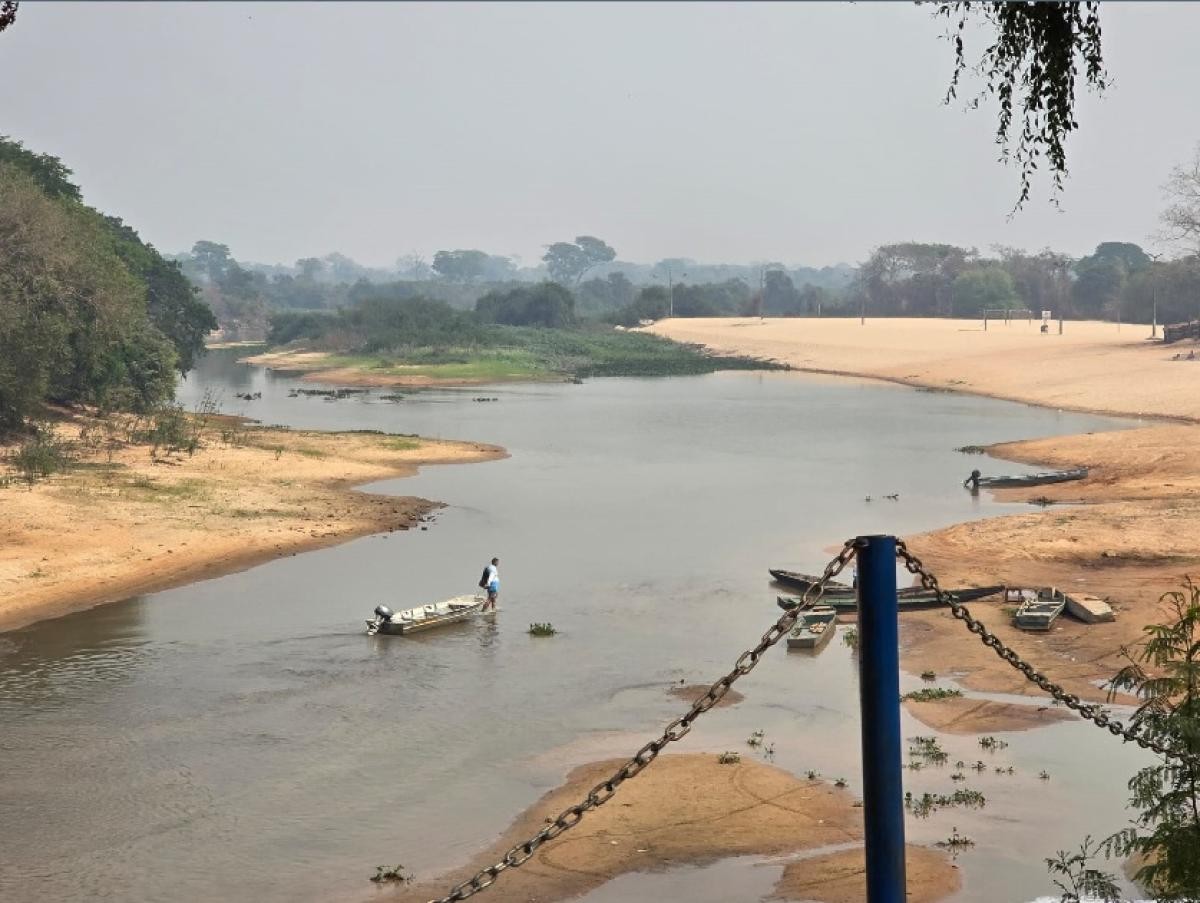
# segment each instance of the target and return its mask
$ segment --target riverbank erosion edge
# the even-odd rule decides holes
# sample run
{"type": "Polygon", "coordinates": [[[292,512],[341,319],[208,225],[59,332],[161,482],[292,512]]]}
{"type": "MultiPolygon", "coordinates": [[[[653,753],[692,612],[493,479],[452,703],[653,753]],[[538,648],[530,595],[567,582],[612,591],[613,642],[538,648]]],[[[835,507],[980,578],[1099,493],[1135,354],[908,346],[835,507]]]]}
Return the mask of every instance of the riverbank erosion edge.
{"type": "MultiPolygon", "coordinates": [[[[668,320],[650,330],[680,341],[700,342],[717,352],[769,357],[798,369],[886,380],[921,388],[954,391],[1077,411],[1150,418],[1156,422],[1134,429],[997,444],[984,450],[997,458],[1053,468],[1089,467],[1087,480],[996,493],[1000,500],[1039,504],[1028,512],[960,524],[907,539],[944,586],[999,584],[1058,587],[1108,598],[1118,616],[1113,623],[1085,625],[1063,616],[1047,634],[1028,634],[1012,626],[1012,611],[998,597],[972,603],[967,608],[1009,646],[1071,692],[1090,700],[1104,700],[1106,691],[1097,686],[1122,666],[1121,648],[1143,638],[1142,626],[1160,619],[1159,598],[1200,572],[1200,452],[1200,364],[1175,347],[1146,341],[1146,327],[1090,322],[1066,322],[1063,334],[1040,332],[1038,322],[992,322],[986,332],[979,320],[857,319],[668,320]]],[[[906,613],[901,621],[902,665],[913,674],[931,670],[973,691],[1043,697],[1044,693],[999,658],[945,609],[906,613]]],[[[975,699],[906,704],[915,716],[941,731],[1011,730],[1037,726],[1052,715],[1001,701],[981,708],[975,699]]],[[[964,456],[964,474],[974,465],[964,456]]]]}
{"type": "MultiPolygon", "coordinates": [[[[721,764],[716,754],[663,755],[635,779],[622,784],[617,799],[588,813],[575,828],[540,847],[522,868],[507,870],[486,893],[491,901],[517,903],[535,899],[543,903],[576,898],[623,874],[707,863],[732,856],[810,854],[786,866],[770,897],[831,903],[864,899],[865,888],[862,847],[845,849],[863,843],[862,812],[849,792],[818,780],[802,780],[779,768],[754,761],[721,764]]],[[[572,770],[563,785],[550,792],[522,813],[496,842],[464,866],[434,879],[424,879],[387,898],[395,903],[419,903],[439,897],[539,831],[549,821],[614,772],[624,761],[615,759],[592,763],[572,770]]],[[[909,846],[909,900],[932,902],[952,894],[961,885],[958,870],[938,850],[909,846]]]]}
{"type": "Polygon", "coordinates": [[[422,523],[441,503],[420,498],[370,494],[352,488],[376,480],[414,475],[421,466],[494,460],[508,454],[498,446],[368,432],[335,433],[256,426],[234,418],[208,417],[200,427],[195,452],[167,452],[140,441],[122,441],[112,437],[122,431],[110,429],[101,448],[78,440],[97,420],[76,417],[56,425],[56,433],[77,445],[77,458],[67,471],[28,485],[9,475],[9,485],[0,491],[6,515],[0,527],[0,631],[109,602],[234,572],[273,559],[371,534],[410,529],[422,523]]]}

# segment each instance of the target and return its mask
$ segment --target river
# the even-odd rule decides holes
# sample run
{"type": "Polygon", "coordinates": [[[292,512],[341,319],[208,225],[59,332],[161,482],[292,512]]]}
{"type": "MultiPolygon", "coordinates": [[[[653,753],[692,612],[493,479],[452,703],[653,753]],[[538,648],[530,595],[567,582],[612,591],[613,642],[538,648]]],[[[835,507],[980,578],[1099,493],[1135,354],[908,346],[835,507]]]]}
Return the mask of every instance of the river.
{"type": "MultiPolygon", "coordinates": [[[[789,373],[730,373],[657,380],[615,379],[415,392],[391,401],[378,391],[333,402],[291,393],[297,380],[239,364],[229,352],[210,354],[179,388],[186,405],[214,396],[226,411],[296,427],[381,430],[497,443],[512,453],[505,461],[428,468],[415,478],[372,484],[372,492],[419,495],[447,503],[426,530],[373,536],[173,590],[132,599],[0,635],[0,900],[354,900],[371,895],[374,865],[400,862],[423,877],[466,860],[577,763],[632,752],[682,708],[664,692],[671,683],[711,682],[777,616],[768,565],[819,571],[840,541],[854,534],[915,532],[1023,508],[964,493],[960,481],[981,460],[954,451],[959,446],[1121,427],[1120,421],[959,395],[789,373]],[[502,558],[503,591],[499,615],[411,638],[365,637],[362,622],[381,601],[396,608],[472,591],[484,562],[502,558]],[[539,640],[526,634],[531,621],[551,621],[559,635],[539,640]]],[[[1030,900],[1051,890],[1041,858],[1124,825],[1124,779],[1147,759],[1083,723],[1006,735],[1010,748],[982,756],[974,736],[941,738],[951,757],[1014,768],[1017,775],[970,774],[989,802],[980,812],[946,811],[908,823],[910,841],[933,842],[957,827],[977,843],[957,859],[965,879],[960,901],[1030,900]]],[[[815,658],[777,650],[744,682],[745,702],[705,717],[677,751],[742,749],[751,731],[764,729],[778,765],[798,773],[811,768],[859,789],[856,673],[850,650],[837,640],[815,658]]],[[[626,876],[586,897],[590,901],[757,899],[768,890],[779,865],[744,859],[650,875],[626,876]]],[[[952,791],[947,772],[927,769],[906,778],[913,793],[952,791]]],[[[905,735],[934,733],[905,716],[905,735]]]]}

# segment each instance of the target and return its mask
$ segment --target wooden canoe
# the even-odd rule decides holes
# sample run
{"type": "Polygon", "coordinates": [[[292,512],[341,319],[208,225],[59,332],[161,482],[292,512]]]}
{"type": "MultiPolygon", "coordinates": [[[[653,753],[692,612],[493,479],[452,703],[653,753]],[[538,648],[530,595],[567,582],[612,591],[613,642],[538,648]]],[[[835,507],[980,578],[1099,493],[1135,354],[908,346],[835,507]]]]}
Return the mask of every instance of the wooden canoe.
{"type": "MultiPolygon", "coordinates": [[[[819,583],[820,578],[814,575],[782,569],[772,569],[768,570],[774,580],[784,585],[801,591],[805,591],[819,583]]],[[[827,590],[837,589],[846,590],[853,590],[848,584],[830,580],[826,585],[827,590]]]]}
{"type": "MultiPolygon", "coordinates": [[[[934,593],[919,587],[909,587],[897,592],[897,603],[900,610],[908,610],[939,607],[943,605],[934,593]]],[[[827,591],[815,602],[832,607],[837,610],[852,610],[857,608],[857,596],[855,591],[827,591]]],[[[989,587],[956,589],[947,591],[957,602],[964,603],[1000,593],[1004,590],[1004,586],[987,586],[989,587]]],[[[781,609],[790,610],[800,604],[801,597],[778,596],[777,603],[781,609]]]]}

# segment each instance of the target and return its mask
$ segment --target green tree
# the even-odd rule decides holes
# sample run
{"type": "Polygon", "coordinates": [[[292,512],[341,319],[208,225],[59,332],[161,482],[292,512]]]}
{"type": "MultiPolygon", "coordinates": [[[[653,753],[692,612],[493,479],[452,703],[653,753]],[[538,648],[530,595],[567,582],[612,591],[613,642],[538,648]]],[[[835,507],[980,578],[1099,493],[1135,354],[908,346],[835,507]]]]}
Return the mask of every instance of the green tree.
{"type": "Polygon", "coordinates": [[[981,316],[985,309],[1010,309],[1018,307],[1019,301],[1012,278],[1005,270],[998,266],[985,266],[968,270],[958,275],[952,283],[955,315],[967,317],[981,316]]]}
{"type": "Polygon", "coordinates": [[[523,286],[504,292],[491,292],[480,298],[476,304],[476,313],[486,322],[517,326],[533,326],[549,328],[562,328],[572,325],[575,319],[573,297],[567,289],[555,282],[545,282],[534,286],[523,286]]]}
{"type": "Polygon", "coordinates": [[[587,271],[600,264],[610,262],[615,259],[616,251],[601,239],[586,235],[576,237],[574,243],[558,242],[548,246],[543,258],[553,280],[565,284],[577,285],[587,271]]]}
{"type": "Polygon", "coordinates": [[[195,242],[190,255],[202,274],[205,281],[211,284],[219,284],[224,277],[232,261],[230,250],[226,245],[206,240],[202,240],[195,242]]]}
{"type": "Polygon", "coordinates": [[[481,278],[487,269],[488,256],[484,251],[460,249],[451,251],[439,251],[435,254],[432,269],[445,279],[460,281],[471,281],[481,278]]]}
{"type": "Polygon", "coordinates": [[[1079,315],[1091,317],[1118,317],[1122,311],[1122,302],[1128,278],[1150,265],[1150,259],[1137,244],[1118,242],[1100,243],[1092,254],[1077,261],[1074,266],[1076,280],[1072,287],[1075,312],[1079,315]]]}
{"type": "Polygon", "coordinates": [[[64,165],[60,159],[48,154],[39,154],[24,148],[22,142],[11,139],[6,136],[0,136],[0,164],[9,164],[25,172],[32,177],[45,195],[51,198],[61,198],[74,201],[81,201],[81,193],[79,187],[71,181],[72,171],[64,165]]]}
{"type": "Polygon", "coordinates": [[[951,286],[953,281],[976,257],[975,252],[952,245],[910,242],[880,246],[861,268],[859,291],[865,293],[868,309],[877,316],[914,316],[947,315],[951,312],[952,297],[951,286]]]}
{"type": "Polygon", "coordinates": [[[1182,760],[1172,758],[1141,770],[1129,781],[1130,805],[1139,813],[1131,826],[1107,839],[1107,853],[1122,857],[1136,854],[1142,863],[1134,877],[1162,901],[1193,901],[1200,898],[1200,588],[1188,579],[1182,590],[1164,594],[1160,600],[1173,616],[1168,623],[1144,626],[1145,639],[1136,650],[1127,652],[1129,663],[1110,682],[1110,697],[1119,692],[1133,693],[1140,702],[1130,722],[1145,736],[1188,757],[1182,760]]]}
{"type": "Polygon", "coordinates": [[[803,311],[803,303],[790,276],[782,269],[773,269],[765,271],[763,286],[763,313],[767,315],[780,316],[795,316],[803,311]]]}

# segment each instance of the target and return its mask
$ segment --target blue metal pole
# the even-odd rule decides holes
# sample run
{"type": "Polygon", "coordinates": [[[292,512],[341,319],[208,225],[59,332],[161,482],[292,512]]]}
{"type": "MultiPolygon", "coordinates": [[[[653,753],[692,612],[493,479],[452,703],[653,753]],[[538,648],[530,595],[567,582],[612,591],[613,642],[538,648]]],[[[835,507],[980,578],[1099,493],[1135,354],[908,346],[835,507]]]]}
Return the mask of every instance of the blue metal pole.
{"type": "Polygon", "coordinates": [[[859,656],[867,903],[904,903],[906,897],[905,852],[901,745],[895,537],[889,536],[858,537],[857,566],[859,656]]]}

